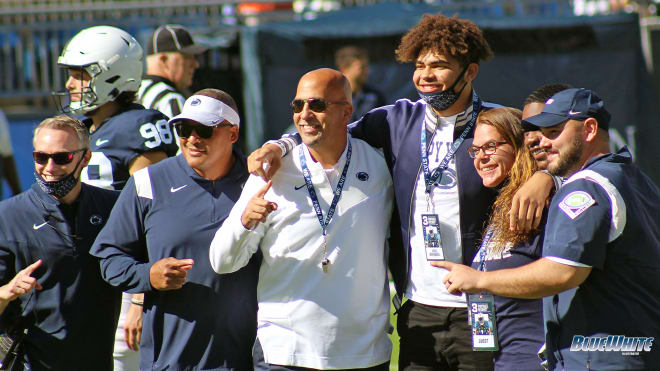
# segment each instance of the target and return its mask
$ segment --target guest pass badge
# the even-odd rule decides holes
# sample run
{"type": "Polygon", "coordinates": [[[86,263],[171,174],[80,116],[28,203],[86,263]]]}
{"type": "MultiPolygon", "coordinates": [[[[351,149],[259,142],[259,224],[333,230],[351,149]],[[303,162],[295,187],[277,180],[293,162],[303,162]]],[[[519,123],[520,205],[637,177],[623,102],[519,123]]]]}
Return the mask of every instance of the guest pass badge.
{"type": "Polygon", "coordinates": [[[468,295],[468,307],[469,311],[468,322],[471,328],[472,333],[473,351],[495,351],[499,350],[497,338],[496,320],[494,306],[494,299],[492,295],[483,293],[468,295]]]}
{"type": "Polygon", "coordinates": [[[439,219],[437,214],[421,214],[422,224],[422,228],[427,261],[438,261],[445,260],[444,253],[441,246],[441,238],[439,226],[439,219]]]}

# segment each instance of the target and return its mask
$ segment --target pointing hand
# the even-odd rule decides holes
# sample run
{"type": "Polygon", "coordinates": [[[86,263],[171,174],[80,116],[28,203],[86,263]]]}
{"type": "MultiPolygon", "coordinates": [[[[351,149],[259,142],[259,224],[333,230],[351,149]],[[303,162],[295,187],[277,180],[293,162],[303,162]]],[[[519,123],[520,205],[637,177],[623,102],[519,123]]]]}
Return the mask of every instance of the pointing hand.
{"type": "Polygon", "coordinates": [[[265,222],[266,218],[272,211],[277,210],[277,204],[267,200],[264,197],[272,185],[272,180],[270,180],[251,198],[244,211],[241,218],[241,222],[245,228],[251,230],[260,222],[265,222]]]}

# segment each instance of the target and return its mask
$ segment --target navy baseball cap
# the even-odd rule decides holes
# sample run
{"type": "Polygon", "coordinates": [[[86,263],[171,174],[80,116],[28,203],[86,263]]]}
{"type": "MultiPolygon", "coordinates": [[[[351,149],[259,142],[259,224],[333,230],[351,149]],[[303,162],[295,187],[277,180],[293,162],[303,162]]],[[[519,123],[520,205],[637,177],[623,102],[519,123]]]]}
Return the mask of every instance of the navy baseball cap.
{"type": "Polygon", "coordinates": [[[539,130],[537,128],[550,127],[563,123],[568,120],[575,120],[582,121],[591,117],[597,120],[600,128],[608,129],[611,116],[604,106],[604,102],[600,99],[596,93],[590,90],[582,88],[573,88],[558,92],[546,101],[544,108],[540,114],[530,117],[522,121],[523,128],[527,131],[539,130]]]}

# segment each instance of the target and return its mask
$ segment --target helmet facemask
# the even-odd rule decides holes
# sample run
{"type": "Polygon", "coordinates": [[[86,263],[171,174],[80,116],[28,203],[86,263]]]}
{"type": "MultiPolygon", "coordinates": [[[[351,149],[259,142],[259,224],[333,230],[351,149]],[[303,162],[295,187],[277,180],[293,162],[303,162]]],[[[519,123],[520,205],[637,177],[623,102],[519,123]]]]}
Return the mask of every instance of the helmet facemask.
{"type": "Polygon", "coordinates": [[[97,64],[87,66],[61,66],[68,70],[76,70],[80,71],[79,76],[80,86],[83,90],[75,91],[69,91],[68,89],[61,91],[51,93],[56,100],[55,104],[58,110],[63,113],[71,113],[79,115],[95,110],[101,105],[97,103],[98,97],[93,88],[100,70],[97,64]],[[85,79],[83,81],[84,71],[91,77],[85,87],[85,79]]]}
{"type": "MultiPolygon", "coordinates": [[[[90,77],[89,83],[79,91],[63,91],[52,94],[59,100],[56,104],[62,112],[70,112],[76,114],[86,114],[97,109],[106,103],[113,101],[123,92],[137,91],[141,80],[142,68],[142,49],[134,38],[124,31],[110,26],[95,26],[82,31],[68,42],[58,60],[58,64],[65,69],[81,71],[81,80],[85,71],[90,77]]],[[[83,86],[84,79],[79,86],[83,86]]]]}

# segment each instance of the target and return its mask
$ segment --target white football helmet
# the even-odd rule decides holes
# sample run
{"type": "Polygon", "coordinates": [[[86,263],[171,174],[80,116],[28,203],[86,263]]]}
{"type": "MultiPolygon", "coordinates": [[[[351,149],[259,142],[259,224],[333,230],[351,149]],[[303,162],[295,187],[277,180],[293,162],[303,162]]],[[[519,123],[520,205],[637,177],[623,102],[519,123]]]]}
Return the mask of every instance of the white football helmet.
{"type": "Polygon", "coordinates": [[[69,100],[68,109],[61,106],[62,111],[82,114],[96,109],[102,105],[117,98],[122,92],[131,91],[137,91],[141,82],[143,67],[143,50],[135,38],[126,32],[118,28],[110,26],[94,26],[81,31],[66,44],[58,61],[58,65],[67,69],[78,69],[86,71],[90,75],[91,80],[88,86],[77,92],[59,92],[54,95],[68,96],[69,100]],[[79,95],[80,99],[71,99],[74,95],[79,95]]]}

